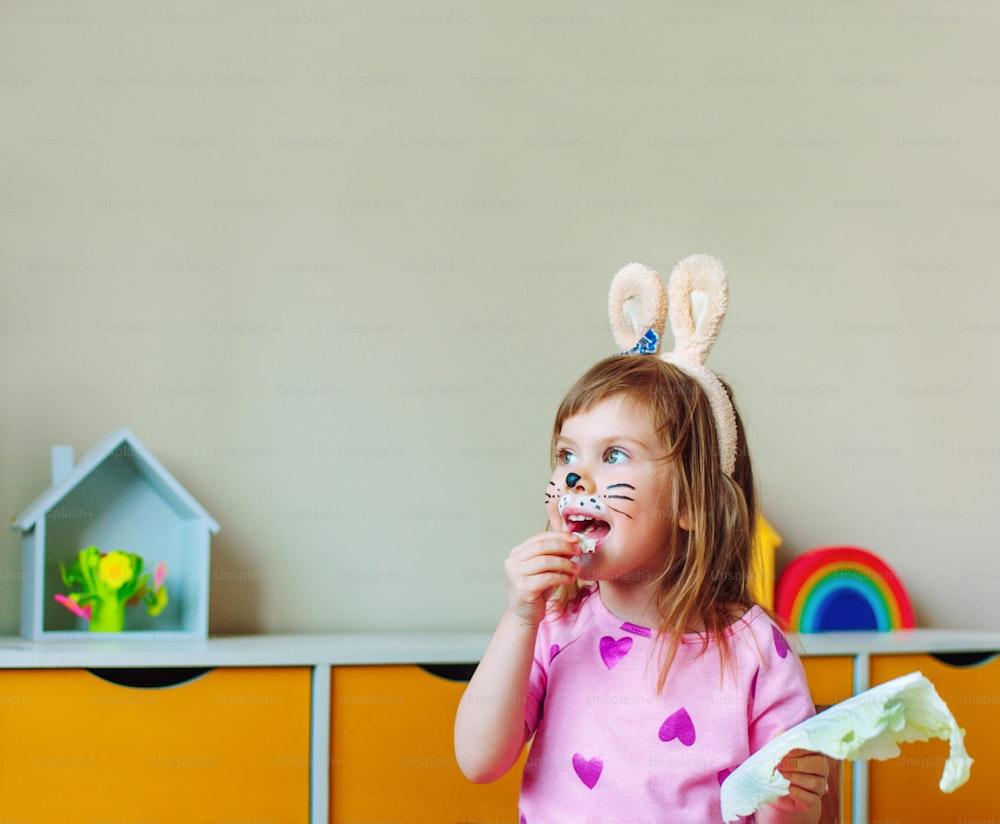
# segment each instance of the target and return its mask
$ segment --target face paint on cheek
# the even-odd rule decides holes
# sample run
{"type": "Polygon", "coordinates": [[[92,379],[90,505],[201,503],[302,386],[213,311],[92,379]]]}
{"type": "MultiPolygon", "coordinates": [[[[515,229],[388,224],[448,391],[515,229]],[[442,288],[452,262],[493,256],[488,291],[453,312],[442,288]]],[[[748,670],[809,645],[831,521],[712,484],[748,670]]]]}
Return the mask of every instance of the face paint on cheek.
{"type": "Polygon", "coordinates": [[[606,493],[603,497],[608,501],[608,508],[621,513],[623,508],[627,509],[629,505],[635,503],[636,487],[631,484],[625,483],[611,484],[607,489],[606,493]]]}
{"type": "Polygon", "coordinates": [[[544,494],[545,504],[548,507],[553,501],[557,501],[561,491],[553,481],[549,481],[544,494]]]}
{"type": "Polygon", "coordinates": [[[546,489],[544,501],[550,527],[553,530],[561,530],[562,527],[560,514],[560,499],[566,497],[561,495],[562,489],[550,480],[546,489]]]}

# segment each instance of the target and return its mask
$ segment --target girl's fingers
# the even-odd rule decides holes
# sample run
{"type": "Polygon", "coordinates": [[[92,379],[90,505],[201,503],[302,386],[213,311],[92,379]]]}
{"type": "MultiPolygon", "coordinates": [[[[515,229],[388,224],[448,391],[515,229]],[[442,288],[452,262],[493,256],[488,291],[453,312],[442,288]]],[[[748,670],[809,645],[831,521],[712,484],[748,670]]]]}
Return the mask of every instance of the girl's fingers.
{"type": "Polygon", "coordinates": [[[513,549],[510,554],[511,558],[524,558],[538,555],[551,554],[557,554],[567,556],[578,554],[580,550],[577,536],[573,533],[553,531],[549,531],[535,535],[513,549]]]}
{"type": "Polygon", "coordinates": [[[538,596],[544,600],[554,587],[571,584],[576,579],[576,575],[572,573],[560,572],[545,572],[532,577],[521,591],[525,595],[531,595],[538,596]]]}
{"type": "Polygon", "coordinates": [[[820,753],[798,750],[793,750],[787,754],[778,765],[778,769],[785,773],[797,773],[816,776],[826,779],[829,769],[829,764],[826,756],[820,753]]]}
{"type": "Polygon", "coordinates": [[[808,801],[810,796],[821,796],[827,789],[829,762],[826,756],[819,753],[797,750],[790,753],[779,763],[778,768],[791,784],[789,794],[796,802],[803,803],[808,801]]]}
{"type": "Polygon", "coordinates": [[[523,560],[519,559],[508,563],[505,568],[508,579],[516,586],[525,587],[535,590],[540,588],[541,584],[538,580],[540,576],[553,575],[568,576],[574,580],[580,568],[567,557],[551,555],[533,556],[523,560]]]}
{"type": "Polygon", "coordinates": [[[573,584],[577,579],[579,567],[570,560],[581,552],[576,536],[566,532],[543,532],[531,537],[511,551],[504,566],[507,583],[509,608],[524,620],[535,621],[541,619],[544,615],[546,601],[554,588],[573,584]]]}

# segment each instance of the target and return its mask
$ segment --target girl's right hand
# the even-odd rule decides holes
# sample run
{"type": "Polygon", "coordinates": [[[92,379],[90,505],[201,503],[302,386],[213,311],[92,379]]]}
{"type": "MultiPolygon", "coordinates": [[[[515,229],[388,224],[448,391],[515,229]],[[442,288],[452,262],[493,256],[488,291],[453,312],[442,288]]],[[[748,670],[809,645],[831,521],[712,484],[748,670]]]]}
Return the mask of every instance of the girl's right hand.
{"type": "Polygon", "coordinates": [[[582,552],[574,533],[563,531],[546,531],[533,536],[512,550],[505,562],[505,573],[507,584],[508,611],[522,623],[538,626],[545,616],[547,599],[556,586],[573,584],[577,579],[580,567],[571,560],[582,552]]]}

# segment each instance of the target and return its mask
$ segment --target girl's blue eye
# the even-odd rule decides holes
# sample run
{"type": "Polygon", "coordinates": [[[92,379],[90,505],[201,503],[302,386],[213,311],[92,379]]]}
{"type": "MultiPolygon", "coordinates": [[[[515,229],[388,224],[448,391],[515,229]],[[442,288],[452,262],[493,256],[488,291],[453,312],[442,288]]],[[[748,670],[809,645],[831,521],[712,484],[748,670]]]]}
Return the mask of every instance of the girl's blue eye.
{"type": "Polygon", "coordinates": [[[557,464],[566,465],[573,463],[575,459],[575,455],[571,451],[564,449],[557,450],[557,464]]]}
{"type": "Polygon", "coordinates": [[[620,449],[616,448],[612,448],[607,451],[605,458],[606,462],[614,464],[626,461],[628,458],[627,454],[620,449]]]}

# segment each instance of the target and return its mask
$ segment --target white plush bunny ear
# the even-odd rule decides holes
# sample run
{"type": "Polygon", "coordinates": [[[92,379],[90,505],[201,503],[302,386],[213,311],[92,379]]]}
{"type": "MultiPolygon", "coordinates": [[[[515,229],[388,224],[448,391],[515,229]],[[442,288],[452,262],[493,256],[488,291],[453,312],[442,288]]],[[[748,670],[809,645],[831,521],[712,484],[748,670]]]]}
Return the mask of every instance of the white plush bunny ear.
{"type": "Polygon", "coordinates": [[[614,339],[623,353],[647,354],[656,352],[661,339],[667,314],[667,296],[662,281],[656,271],[639,263],[630,263],[620,269],[613,278],[608,300],[609,318],[614,339]]]}
{"type": "Polygon", "coordinates": [[[674,351],[660,355],[662,359],[676,366],[697,380],[708,396],[715,420],[723,472],[731,477],[734,471],[737,448],[737,431],[734,407],[728,393],[719,378],[705,366],[706,359],[716,339],[728,306],[728,286],[725,271],[720,261],[708,255],[694,255],[680,261],[672,272],[668,288],[671,327],[675,342],[674,351]]]}
{"type": "Polygon", "coordinates": [[[679,262],[671,274],[668,290],[670,309],[670,322],[675,341],[674,353],[678,358],[704,364],[716,339],[728,307],[728,285],[725,271],[720,261],[708,255],[692,255],[679,262]]]}

